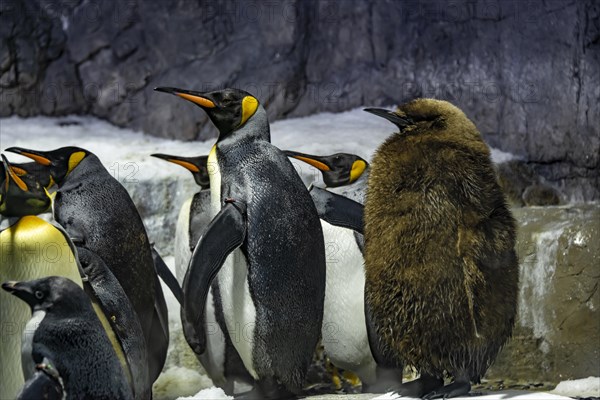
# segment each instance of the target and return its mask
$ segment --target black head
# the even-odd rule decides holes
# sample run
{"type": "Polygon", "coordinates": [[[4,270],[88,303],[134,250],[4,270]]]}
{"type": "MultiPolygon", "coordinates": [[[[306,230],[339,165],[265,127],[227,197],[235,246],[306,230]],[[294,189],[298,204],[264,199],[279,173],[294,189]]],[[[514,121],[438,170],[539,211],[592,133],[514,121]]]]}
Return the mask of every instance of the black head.
{"type": "Polygon", "coordinates": [[[56,183],[60,185],[66,176],[75,169],[84,158],[90,154],[88,151],[78,147],[69,146],[50,151],[43,151],[20,148],[21,147],[12,147],[5,150],[7,151],[22,155],[32,159],[37,163],[47,168],[51,176],[56,183]]]}
{"type": "Polygon", "coordinates": [[[291,151],[283,151],[288,156],[300,160],[309,164],[321,171],[325,184],[329,187],[337,187],[351,184],[359,178],[368,167],[368,163],[363,159],[357,155],[346,153],[338,153],[326,156],[319,156],[291,151]]]}
{"type": "Polygon", "coordinates": [[[84,292],[75,282],[63,277],[52,276],[30,281],[10,281],[2,284],[2,289],[17,297],[25,302],[31,307],[32,311],[42,310],[47,311],[59,307],[63,312],[76,311],[81,310],[82,306],[89,300],[84,292]]]}
{"type": "Polygon", "coordinates": [[[363,110],[378,116],[386,119],[394,124],[398,127],[401,133],[408,126],[413,124],[413,121],[408,117],[399,115],[398,113],[389,110],[378,108],[367,108],[363,110]]]}
{"type": "Polygon", "coordinates": [[[1,154],[2,161],[0,169],[0,214],[9,217],[19,217],[27,215],[36,215],[45,212],[49,207],[51,203],[51,199],[46,190],[36,179],[33,175],[29,174],[24,169],[11,165],[3,154],[1,154]]]}
{"type": "Polygon", "coordinates": [[[199,106],[206,112],[213,123],[219,131],[220,139],[243,126],[255,113],[259,107],[259,103],[257,99],[249,93],[242,90],[229,88],[223,90],[203,93],[189,90],[167,87],[158,87],[153,90],[176,95],[193,103],[199,106]]]}
{"type": "Polygon", "coordinates": [[[192,173],[195,181],[203,190],[210,186],[209,173],[207,162],[208,156],[186,157],[163,154],[153,154],[150,156],[156,157],[181,166],[185,168],[192,173]]]}

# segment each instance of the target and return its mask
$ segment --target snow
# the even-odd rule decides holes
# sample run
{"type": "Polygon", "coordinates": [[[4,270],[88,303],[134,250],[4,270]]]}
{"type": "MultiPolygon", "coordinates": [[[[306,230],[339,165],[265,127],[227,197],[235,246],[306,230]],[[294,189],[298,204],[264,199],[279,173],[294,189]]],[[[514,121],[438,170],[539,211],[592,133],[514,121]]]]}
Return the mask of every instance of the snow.
{"type": "Polygon", "coordinates": [[[590,377],[582,379],[561,381],[552,392],[554,394],[572,397],[600,397],[600,377],[590,377]]]}
{"type": "Polygon", "coordinates": [[[229,399],[233,399],[233,396],[228,396],[224,393],[222,389],[214,387],[210,388],[204,389],[192,396],[188,397],[180,397],[176,400],[210,400],[229,399]]]}

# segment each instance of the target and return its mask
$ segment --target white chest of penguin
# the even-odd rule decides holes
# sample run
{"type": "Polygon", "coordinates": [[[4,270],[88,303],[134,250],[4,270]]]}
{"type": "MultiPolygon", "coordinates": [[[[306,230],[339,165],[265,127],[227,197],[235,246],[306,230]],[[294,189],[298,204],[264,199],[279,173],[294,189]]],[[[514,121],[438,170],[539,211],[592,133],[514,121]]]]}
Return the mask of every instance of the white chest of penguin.
{"type": "MultiPolygon", "coordinates": [[[[229,335],[246,368],[254,378],[259,379],[253,364],[254,331],[256,320],[256,309],[250,294],[248,279],[248,266],[246,258],[240,249],[236,249],[226,259],[217,276],[221,298],[221,302],[224,318],[229,335]]],[[[208,167],[210,182],[212,219],[222,210],[221,192],[221,177],[216,152],[216,146],[212,147],[208,159],[208,167]]]]}

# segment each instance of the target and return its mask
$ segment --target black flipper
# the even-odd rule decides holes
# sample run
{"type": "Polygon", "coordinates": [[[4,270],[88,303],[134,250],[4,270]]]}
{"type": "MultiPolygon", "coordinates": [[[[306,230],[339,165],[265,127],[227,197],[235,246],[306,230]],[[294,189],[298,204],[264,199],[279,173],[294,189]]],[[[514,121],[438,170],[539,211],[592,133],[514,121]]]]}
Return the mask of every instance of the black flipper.
{"type": "Polygon", "coordinates": [[[179,303],[181,306],[183,302],[183,292],[177,280],[164,262],[162,258],[152,245],[152,254],[154,262],[155,270],[158,275],[161,279],[169,288],[179,303]]]}
{"type": "Polygon", "coordinates": [[[32,377],[26,381],[23,387],[17,396],[16,400],[44,399],[51,400],[62,400],[63,398],[64,389],[58,371],[53,368],[53,363],[44,358],[43,362],[36,365],[36,371],[32,377]]]}
{"type": "Polygon", "coordinates": [[[195,249],[190,260],[190,264],[184,278],[183,285],[184,299],[182,313],[185,313],[185,318],[182,318],[182,323],[191,325],[182,327],[187,332],[186,339],[196,354],[201,354],[205,351],[206,339],[203,325],[206,300],[212,281],[222,266],[226,258],[232,251],[241,246],[245,239],[246,233],[246,208],[244,203],[227,203],[210,223],[195,249]]]}
{"type": "Polygon", "coordinates": [[[309,189],[310,193],[320,218],[333,225],[347,228],[363,234],[363,218],[364,206],[361,204],[345,197],[314,186],[309,189]]]}
{"type": "Polygon", "coordinates": [[[127,296],[118,281],[104,262],[97,254],[83,247],[77,247],[78,258],[85,276],[84,288],[87,294],[96,298],[119,340],[128,363],[133,383],[133,390],[135,399],[145,399],[151,397],[151,383],[149,379],[148,362],[148,354],[143,332],[138,318],[127,296]]]}
{"type": "Polygon", "coordinates": [[[169,342],[168,315],[168,310],[160,282],[157,275],[155,277],[155,290],[153,318],[152,320],[150,340],[147,344],[149,363],[149,378],[152,383],[158,378],[165,364],[169,342]]]}

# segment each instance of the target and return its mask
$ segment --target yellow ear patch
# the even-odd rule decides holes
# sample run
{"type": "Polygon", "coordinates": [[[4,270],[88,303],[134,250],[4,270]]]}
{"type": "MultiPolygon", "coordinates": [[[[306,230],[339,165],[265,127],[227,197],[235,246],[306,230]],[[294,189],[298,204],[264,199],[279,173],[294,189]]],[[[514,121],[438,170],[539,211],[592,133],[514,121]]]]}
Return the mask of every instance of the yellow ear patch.
{"type": "Polygon", "coordinates": [[[81,161],[86,155],[86,153],[82,151],[78,151],[71,154],[69,158],[68,165],[68,169],[67,173],[70,173],[81,161]]]}
{"type": "Polygon", "coordinates": [[[312,166],[322,171],[328,171],[331,169],[327,165],[319,161],[309,158],[302,156],[294,156],[292,157],[307,163],[312,166]]]}
{"type": "Polygon", "coordinates": [[[258,107],[258,100],[252,96],[245,96],[242,101],[242,116],[241,121],[239,127],[246,123],[249,118],[255,113],[258,107]]]}
{"type": "Polygon", "coordinates": [[[186,161],[174,159],[168,159],[167,161],[174,163],[183,167],[187,169],[192,172],[199,172],[200,170],[197,166],[192,163],[186,161]]]}
{"type": "Polygon", "coordinates": [[[358,160],[353,163],[352,168],[350,172],[350,180],[349,182],[351,183],[357,180],[362,174],[365,170],[367,166],[365,162],[361,160],[358,160]]]}
{"type": "Polygon", "coordinates": [[[176,95],[182,98],[197,104],[203,107],[210,108],[214,108],[215,104],[210,100],[202,97],[201,96],[197,96],[184,93],[176,93],[176,95]]]}

